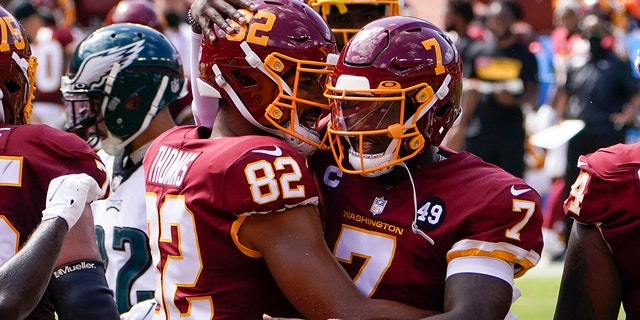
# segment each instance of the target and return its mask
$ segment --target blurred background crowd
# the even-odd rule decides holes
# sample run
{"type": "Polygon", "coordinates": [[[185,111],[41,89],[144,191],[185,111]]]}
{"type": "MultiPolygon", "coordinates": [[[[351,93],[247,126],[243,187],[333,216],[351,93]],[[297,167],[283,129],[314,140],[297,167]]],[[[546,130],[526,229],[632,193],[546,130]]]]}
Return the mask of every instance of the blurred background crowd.
{"type": "MultiPolygon", "coordinates": [[[[545,207],[545,251],[551,260],[562,261],[566,238],[570,225],[562,210],[562,201],[567,198],[570,188],[564,181],[575,181],[577,156],[619,142],[634,142],[640,139],[640,91],[634,61],[640,45],[640,0],[515,0],[511,1],[471,0],[407,0],[400,3],[401,14],[417,16],[428,20],[446,30],[457,43],[465,68],[464,113],[444,144],[458,151],[468,150],[524,179],[543,196],[545,207]]],[[[183,58],[189,57],[188,46],[190,30],[186,20],[191,0],[5,0],[0,1],[24,26],[34,53],[38,57],[37,88],[32,122],[63,128],[66,118],[59,91],[61,77],[77,44],[87,35],[101,26],[116,22],[134,22],[148,25],[162,32],[173,42],[183,58]]],[[[170,107],[172,114],[179,124],[193,123],[188,97],[170,107]]],[[[183,63],[187,77],[190,73],[189,63],[183,63]]]]}

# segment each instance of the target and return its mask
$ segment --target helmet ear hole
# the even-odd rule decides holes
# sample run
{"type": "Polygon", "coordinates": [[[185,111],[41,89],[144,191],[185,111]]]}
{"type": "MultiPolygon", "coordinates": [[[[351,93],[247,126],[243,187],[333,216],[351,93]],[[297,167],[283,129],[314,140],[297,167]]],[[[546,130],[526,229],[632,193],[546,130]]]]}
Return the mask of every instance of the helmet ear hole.
{"type": "Polygon", "coordinates": [[[244,88],[248,88],[256,86],[258,83],[251,77],[237,70],[236,70],[232,72],[233,78],[235,78],[240,85],[244,88]]]}
{"type": "Polygon", "coordinates": [[[138,94],[134,94],[128,99],[125,105],[125,108],[128,110],[133,110],[137,109],[140,105],[140,97],[138,94]]]}
{"type": "Polygon", "coordinates": [[[21,86],[17,83],[13,81],[9,80],[4,82],[4,84],[9,93],[13,94],[14,93],[21,89],[21,86]]]}
{"type": "Polygon", "coordinates": [[[438,117],[442,117],[446,115],[449,110],[453,105],[450,101],[449,101],[441,107],[439,109],[435,110],[435,116],[438,117]]]}

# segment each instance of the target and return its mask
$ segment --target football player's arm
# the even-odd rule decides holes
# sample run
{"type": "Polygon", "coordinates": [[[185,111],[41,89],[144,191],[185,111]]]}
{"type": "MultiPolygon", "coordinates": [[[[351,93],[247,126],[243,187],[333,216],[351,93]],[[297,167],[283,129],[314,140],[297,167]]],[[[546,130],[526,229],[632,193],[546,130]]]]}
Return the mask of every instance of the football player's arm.
{"type": "Polygon", "coordinates": [[[616,319],[619,312],[622,296],[622,282],[610,249],[595,226],[575,222],[570,234],[565,260],[564,267],[554,319],[616,319]]]}
{"type": "Polygon", "coordinates": [[[510,308],[512,301],[512,286],[504,280],[483,274],[471,273],[462,273],[451,276],[447,279],[445,287],[445,311],[443,314],[433,317],[433,319],[504,319],[510,308]]]}
{"type": "Polygon", "coordinates": [[[458,269],[448,276],[445,284],[444,301],[444,313],[427,319],[504,319],[508,312],[512,303],[513,289],[513,265],[503,260],[487,257],[463,257],[454,259],[449,263],[448,272],[458,269]]]}
{"type": "MultiPolygon", "coordinates": [[[[444,313],[422,318],[423,319],[451,319],[453,320],[464,319],[476,320],[481,319],[504,319],[509,310],[512,299],[512,286],[504,280],[484,274],[472,273],[460,273],[451,276],[447,279],[445,289],[444,313]]],[[[263,320],[283,320],[287,318],[274,318],[269,315],[264,315],[263,320]]]]}
{"type": "Polygon", "coordinates": [[[29,238],[21,250],[0,267],[0,319],[23,319],[30,313],[40,300],[46,288],[58,254],[68,230],[67,223],[61,218],[44,220],[29,238]]]}
{"type": "MultiPolygon", "coordinates": [[[[105,275],[105,270],[98,250],[92,213],[90,205],[86,204],[83,208],[82,214],[71,230],[67,234],[54,268],[53,275],[49,272],[50,280],[47,289],[51,294],[56,312],[59,320],[84,319],[120,319],[112,292],[108,287],[105,275]]],[[[96,195],[91,200],[100,199],[106,190],[99,190],[96,195]]]]}
{"type": "Polygon", "coordinates": [[[323,232],[317,210],[314,206],[303,206],[281,212],[262,215],[254,215],[247,217],[239,231],[239,239],[243,245],[261,252],[272,274],[283,292],[289,300],[306,319],[360,319],[373,318],[396,319],[417,319],[434,313],[390,301],[370,299],[359,292],[348,275],[335,259],[324,241],[323,232]]]}
{"type": "Polygon", "coordinates": [[[26,317],[33,309],[41,298],[47,285],[59,253],[69,229],[73,228],[82,214],[88,202],[95,200],[101,193],[96,181],[86,174],[71,174],[51,179],[46,197],[46,208],[43,212],[42,221],[19,252],[0,267],[0,319],[20,319],[26,317]]]}
{"type": "Polygon", "coordinates": [[[194,30],[201,31],[210,40],[216,39],[210,24],[212,22],[228,34],[235,32],[234,28],[227,22],[228,18],[240,24],[245,24],[246,20],[241,12],[237,11],[240,7],[252,11],[256,11],[256,5],[249,0],[195,0],[190,7],[189,16],[189,22],[194,30]]]}

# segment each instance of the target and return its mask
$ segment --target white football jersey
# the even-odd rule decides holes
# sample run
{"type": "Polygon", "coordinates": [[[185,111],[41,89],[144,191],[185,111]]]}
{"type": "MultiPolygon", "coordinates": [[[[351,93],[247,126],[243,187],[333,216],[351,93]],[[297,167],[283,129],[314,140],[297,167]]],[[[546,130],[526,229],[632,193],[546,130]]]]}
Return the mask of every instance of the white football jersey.
{"type": "MultiPolygon", "coordinates": [[[[128,179],[118,185],[112,179],[112,188],[109,198],[93,202],[92,207],[98,244],[106,269],[106,276],[109,286],[113,291],[120,313],[126,312],[138,302],[152,298],[155,287],[148,237],[147,219],[145,210],[144,183],[144,171],[141,165],[128,179]]],[[[113,177],[112,173],[114,158],[103,151],[97,152],[106,165],[109,178],[113,177]]]]}

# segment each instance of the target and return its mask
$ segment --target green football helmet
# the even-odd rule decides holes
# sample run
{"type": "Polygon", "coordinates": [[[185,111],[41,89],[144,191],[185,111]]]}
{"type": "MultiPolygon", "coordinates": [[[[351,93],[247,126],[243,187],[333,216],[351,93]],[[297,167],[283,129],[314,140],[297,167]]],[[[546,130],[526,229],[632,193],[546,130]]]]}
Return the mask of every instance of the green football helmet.
{"type": "Polygon", "coordinates": [[[183,68],[177,49],[163,34],[147,26],[128,23],[117,23],[98,29],[85,38],[77,47],[71,59],[66,75],[62,80],[61,91],[68,118],[66,129],[83,137],[94,147],[100,141],[102,149],[113,156],[122,153],[125,147],[144,131],[158,111],[174,100],[182,97],[187,93],[183,68]],[[107,132],[100,129],[102,121],[107,132]]]}

